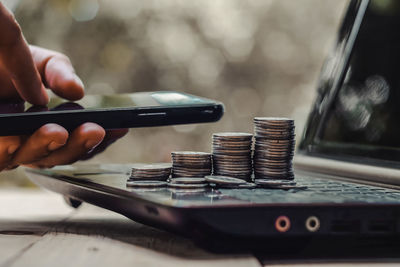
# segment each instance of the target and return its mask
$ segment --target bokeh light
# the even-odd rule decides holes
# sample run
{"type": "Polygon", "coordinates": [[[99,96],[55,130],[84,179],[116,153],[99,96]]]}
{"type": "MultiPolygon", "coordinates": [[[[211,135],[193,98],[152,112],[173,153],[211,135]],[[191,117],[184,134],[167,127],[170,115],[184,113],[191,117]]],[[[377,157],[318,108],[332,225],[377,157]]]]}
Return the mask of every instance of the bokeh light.
{"type": "MultiPolygon", "coordinates": [[[[182,91],[222,101],[226,106],[226,114],[220,122],[212,124],[134,129],[124,138],[113,145],[104,153],[94,158],[90,162],[159,162],[170,160],[170,150],[189,150],[210,151],[211,133],[222,131],[253,131],[252,118],[256,116],[288,116],[296,119],[296,134],[300,136],[314,97],[318,74],[325,58],[332,47],[340,20],[348,0],[204,0],[200,1],[168,0],[147,1],[139,0],[38,0],[34,1],[21,1],[14,11],[29,43],[57,50],[68,55],[85,84],[87,93],[116,93],[141,91],[170,90],[182,91]]],[[[384,88],[377,95],[384,97],[384,88]]]]}

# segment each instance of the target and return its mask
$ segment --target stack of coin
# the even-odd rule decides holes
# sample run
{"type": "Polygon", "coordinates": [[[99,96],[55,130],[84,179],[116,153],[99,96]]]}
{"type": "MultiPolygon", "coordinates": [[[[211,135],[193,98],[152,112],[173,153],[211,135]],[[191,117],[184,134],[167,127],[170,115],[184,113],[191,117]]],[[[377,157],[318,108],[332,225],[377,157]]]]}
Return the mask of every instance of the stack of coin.
{"type": "Polygon", "coordinates": [[[249,181],[251,180],[252,169],[251,148],[253,135],[248,133],[239,133],[230,132],[226,133],[217,133],[213,134],[212,154],[213,158],[213,171],[214,175],[228,176],[238,178],[249,181]]]}
{"type": "Polygon", "coordinates": [[[294,121],[292,119],[282,118],[265,118],[258,117],[254,118],[255,130],[255,145],[253,159],[255,179],[285,179],[290,180],[294,179],[294,175],[292,165],[292,161],[294,153],[295,143],[294,121]]]}
{"type": "Polygon", "coordinates": [[[136,164],[132,166],[131,176],[130,176],[129,180],[140,181],[153,180],[161,181],[165,181],[169,178],[171,171],[172,167],[170,163],[155,163],[151,164],[136,164]]]}
{"type": "Polygon", "coordinates": [[[212,167],[211,158],[211,154],[203,152],[183,151],[177,152],[171,152],[172,158],[172,177],[203,177],[211,174],[212,167]]]}

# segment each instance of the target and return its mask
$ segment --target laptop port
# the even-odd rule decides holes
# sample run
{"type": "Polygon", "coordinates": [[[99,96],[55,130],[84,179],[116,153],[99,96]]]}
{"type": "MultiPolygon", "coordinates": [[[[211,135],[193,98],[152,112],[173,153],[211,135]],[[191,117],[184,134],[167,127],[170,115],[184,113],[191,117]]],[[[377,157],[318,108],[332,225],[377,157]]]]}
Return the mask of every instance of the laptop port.
{"type": "Polygon", "coordinates": [[[361,225],[359,220],[333,220],[331,224],[331,231],[337,233],[356,233],[360,232],[361,225]]]}
{"type": "Polygon", "coordinates": [[[395,228],[395,222],[390,220],[373,220],[368,223],[368,231],[374,233],[382,233],[393,232],[395,228]]]}
{"type": "Polygon", "coordinates": [[[315,232],[319,230],[320,226],[320,220],[315,216],[311,216],[309,217],[308,217],[305,223],[305,225],[306,229],[310,232],[315,232]]]}
{"type": "Polygon", "coordinates": [[[275,223],[275,227],[278,232],[287,232],[290,228],[291,224],[290,223],[290,219],[286,216],[280,216],[276,219],[275,223]]]}

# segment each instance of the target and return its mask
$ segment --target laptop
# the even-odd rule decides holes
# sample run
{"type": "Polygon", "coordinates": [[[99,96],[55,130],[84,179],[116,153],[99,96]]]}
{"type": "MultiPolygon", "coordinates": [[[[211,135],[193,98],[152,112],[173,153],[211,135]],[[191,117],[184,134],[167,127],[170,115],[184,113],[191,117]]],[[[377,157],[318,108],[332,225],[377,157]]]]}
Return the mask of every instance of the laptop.
{"type": "Polygon", "coordinates": [[[273,253],[312,250],[321,253],[341,248],[353,253],[353,247],[373,247],[375,251],[388,251],[383,247],[398,248],[400,229],[400,120],[400,79],[400,7],[397,1],[382,1],[352,0],[349,5],[339,32],[336,47],[324,66],[320,78],[317,97],[311,111],[295,157],[295,180],[308,188],[304,190],[282,190],[261,188],[249,189],[208,189],[202,192],[192,193],[176,192],[167,188],[152,190],[132,190],[125,185],[130,173],[130,165],[112,164],[64,166],[44,170],[26,169],[31,180],[42,187],[60,193],[77,205],[83,201],[120,213],[136,221],[189,237],[207,249],[218,251],[255,250],[265,250],[273,253]]]}

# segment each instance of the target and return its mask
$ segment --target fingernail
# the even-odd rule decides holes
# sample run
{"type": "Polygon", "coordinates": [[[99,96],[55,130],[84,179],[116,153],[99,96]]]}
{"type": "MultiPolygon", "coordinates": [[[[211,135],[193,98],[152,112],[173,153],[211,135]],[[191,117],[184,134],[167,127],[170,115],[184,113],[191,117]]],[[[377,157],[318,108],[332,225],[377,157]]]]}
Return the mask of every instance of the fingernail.
{"type": "Polygon", "coordinates": [[[75,78],[75,82],[79,84],[83,89],[84,87],[84,85],[81,79],[76,75],[75,74],[74,80],[75,78]]]}
{"type": "Polygon", "coordinates": [[[97,140],[89,140],[84,144],[86,145],[84,145],[86,149],[94,149],[100,142],[97,140]]]}
{"type": "Polygon", "coordinates": [[[49,147],[47,147],[49,151],[53,151],[63,146],[65,144],[61,144],[54,141],[53,141],[47,146],[49,147]]]}
{"type": "Polygon", "coordinates": [[[20,147],[17,145],[12,145],[8,147],[7,151],[9,155],[11,155],[15,153],[15,151],[20,147]]]}

